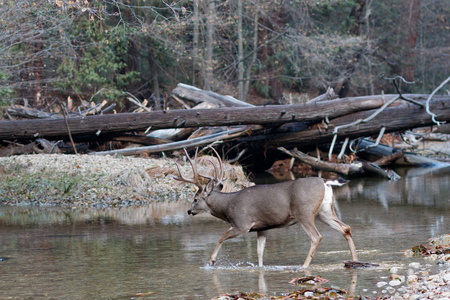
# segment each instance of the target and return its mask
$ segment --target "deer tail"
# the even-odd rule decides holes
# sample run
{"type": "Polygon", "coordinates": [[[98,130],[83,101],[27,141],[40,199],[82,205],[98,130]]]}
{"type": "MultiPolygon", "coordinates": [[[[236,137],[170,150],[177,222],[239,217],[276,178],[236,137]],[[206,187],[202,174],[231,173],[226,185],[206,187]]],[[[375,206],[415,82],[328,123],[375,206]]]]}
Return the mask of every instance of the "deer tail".
{"type": "Polygon", "coordinates": [[[342,186],[348,183],[350,181],[340,178],[336,179],[326,179],[324,180],[326,185],[333,186],[331,185],[338,186],[342,186]]]}

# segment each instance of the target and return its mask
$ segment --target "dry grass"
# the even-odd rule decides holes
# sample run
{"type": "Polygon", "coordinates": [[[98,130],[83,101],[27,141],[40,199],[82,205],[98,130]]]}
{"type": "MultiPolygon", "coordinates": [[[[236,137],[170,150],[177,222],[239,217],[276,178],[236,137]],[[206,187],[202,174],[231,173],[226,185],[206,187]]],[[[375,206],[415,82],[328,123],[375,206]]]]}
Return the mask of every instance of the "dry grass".
{"type": "MultiPolygon", "coordinates": [[[[195,186],[175,181],[173,177],[178,174],[174,159],[160,159],[82,155],[41,154],[37,155],[25,155],[0,158],[0,204],[20,205],[25,204],[48,205],[93,206],[99,207],[116,206],[138,206],[156,202],[167,202],[191,200],[195,191],[195,186]]],[[[234,191],[253,184],[247,180],[241,167],[225,164],[227,191],[234,191]]],[[[201,174],[212,176],[214,172],[212,165],[203,159],[198,168],[201,174]]],[[[189,163],[179,162],[183,173],[188,175],[191,170],[189,163]]]]}

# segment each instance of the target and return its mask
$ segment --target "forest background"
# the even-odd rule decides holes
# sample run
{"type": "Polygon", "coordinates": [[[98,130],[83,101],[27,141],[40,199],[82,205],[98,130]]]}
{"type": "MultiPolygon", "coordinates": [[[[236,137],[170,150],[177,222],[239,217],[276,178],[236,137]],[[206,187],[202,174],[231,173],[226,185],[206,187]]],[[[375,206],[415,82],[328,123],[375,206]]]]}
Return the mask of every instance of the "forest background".
{"type": "Polygon", "coordinates": [[[395,92],[394,85],[384,77],[401,76],[412,84],[401,83],[402,92],[429,93],[450,74],[450,8],[446,0],[402,0],[384,1],[362,0],[272,0],[194,0],[188,1],[134,0],[123,1],[107,0],[0,0],[0,106],[23,104],[42,109],[69,98],[78,101],[101,102],[105,99],[117,103],[119,110],[126,111],[128,92],[142,101],[147,100],[157,111],[179,81],[204,89],[231,95],[241,100],[259,104],[265,103],[282,104],[302,102],[325,92],[330,86],[341,97],[395,92]]]}

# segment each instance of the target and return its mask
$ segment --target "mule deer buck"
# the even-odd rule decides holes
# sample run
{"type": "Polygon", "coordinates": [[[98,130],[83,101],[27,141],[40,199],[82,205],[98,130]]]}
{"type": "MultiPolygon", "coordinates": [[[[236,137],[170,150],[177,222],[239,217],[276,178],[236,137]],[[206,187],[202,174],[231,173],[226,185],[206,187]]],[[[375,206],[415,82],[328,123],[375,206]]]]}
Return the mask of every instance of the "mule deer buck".
{"type": "Polygon", "coordinates": [[[356,250],[352,238],[350,227],[339,220],[334,210],[333,203],[334,199],[331,185],[343,185],[337,181],[329,181],[315,177],[304,178],[268,185],[258,185],[246,188],[237,192],[227,193],[222,193],[224,168],[222,161],[217,152],[213,149],[218,158],[218,167],[212,160],[208,161],[213,165],[215,173],[214,177],[197,174],[197,149],[193,160],[184,149],[193,171],[193,178],[186,178],[182,173],[177,163],[177,168],[180,176],[174,179],[184,182],[191,183],[197,186],[198,190],[188,211],[191,216],[206,212],[231,224],[230,228],[221,236],[209,260],[209,265],[214,265],[221,246],[224,241],[251,231],[257,231],[257,251],[259,267],[263,266],[263,255],[266,238],[266,231],[273,228],[278,228],[300,223],[310,238],[312,244],[302,268],[308,268],[315,252],[322,238],[314,223],[316,216],[334,229],[342,233],[347,241],[353,261],[358,261],[356,250]],[[199,176],[209,179],[206,185],[202,185],[199,180],[199,176]]]}

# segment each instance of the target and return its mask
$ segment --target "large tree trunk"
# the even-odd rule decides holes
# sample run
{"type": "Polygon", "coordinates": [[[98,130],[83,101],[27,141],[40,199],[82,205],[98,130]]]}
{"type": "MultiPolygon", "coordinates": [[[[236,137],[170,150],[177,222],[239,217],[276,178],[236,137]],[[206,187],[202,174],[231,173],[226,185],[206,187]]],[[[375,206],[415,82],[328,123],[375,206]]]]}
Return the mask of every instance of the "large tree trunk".
{"type": "Polygon", "coordinates": [[[419,20],[420,12],[420,0],[403,0],[403,8],[401,22],[405,25],[400,27],[405,30],[405,37],[403,51],[403,59],[402,63],[403,69],[403,76],[408,82],[413,82],[415,77],[415,68],[416,46],[417,41],[419,20]]]}
{"type": "MultiPolygon", "coordinates": [[[[56,138],[67,136],[67,127],[68,127],[73,135],[92,135],[97,134],[100,138],[103,134],[136,131],[143,131],[147,129],[180,128],[208,126],[257,125],[275,126],[291,122],[319,122],[326,118],[332,119],[358,111],[379,108],[387,101],[397,96],[395,95],[385,95],[383,96],[369,96],[293,105],[283,105],[248,107],[227,107],[219,109],[157,111],[146,113],[134,113],[112,114],[83,117],[73,117],[67,118],[67,125],[62,118],[54,119],[8,121],[0,121],[0,139],[31,139],[39,137],[56,138]]],[[[439,117],[444,113],[450,114],[445,108],[450,101],[443,101],[442,110],[437,112],[439,117]]],[[[417,100],[426,99],[427,95],[407,95],[417,100]]],[[[416,119],[414,111],[405,115],[405,118],[416,119]]],[[[432,112],[440,102],[435,100],[432,112]]],[[[422,119],[418,119],[419,122],[425,122],[425,115],[422,119]]],[[[389,116],[395,119],[396,114],[389,116]]],[[[344,120],[341,122],[350,122],[350,120],[344,120]]],[[[404,114],[400,110],[400,115],[404,114]]],[[[318,136],[322,135],[319,131],[318,136]]]]}

